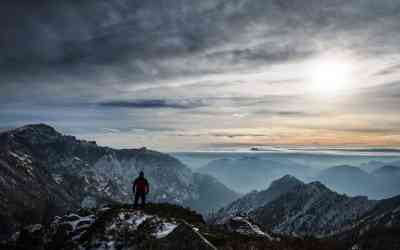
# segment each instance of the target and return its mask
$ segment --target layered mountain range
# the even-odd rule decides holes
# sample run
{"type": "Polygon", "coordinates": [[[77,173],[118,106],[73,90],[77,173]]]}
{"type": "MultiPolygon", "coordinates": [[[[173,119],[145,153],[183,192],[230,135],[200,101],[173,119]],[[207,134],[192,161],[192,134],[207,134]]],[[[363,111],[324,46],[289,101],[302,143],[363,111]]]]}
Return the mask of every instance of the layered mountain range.
{"type": "Polygon", "coordinates": [[[332,189],[338,192],[350,195],[367,195],[372,198],[378,199],[387,198],[400,194],[400,182],[398,181],[400,177],[400,167],[389,164],[390,165],[384,165],[370,172],[365,171],[357,167],[346,165],[335,166],[324,170],[320,172],[312,179],[320,181],[332,189]]]}
{"type": "Polygon", "coordinates": [[[70,210],[82,207],[96,207],[115,202],[130,202],[132,198],[131,183],[140,171],[144,171],[151,185],[150,201],[157,202],[167,202],[187,206],[202,212],[207,212],[225,205],[238,197],[236,193],[226,187],[213,177],[193,172],[180,162],[171,156],[144,148],[138,149],[124,149],[118,150],[107,147],[98,146],[94,141],[79,140],[72,136],[64,135],[49,126],[42,124],[35,124],[4,132],[0,134],[0,235],[8,235],[23,225],[42,222],[47,220],[53,216],[70,210]]]}
{"type": "MultiPolygon", "coordinates": [[[[246,193],[256,190],[263,190],[273,181],[285,175],[291,175],[303,181],[319,181],[334,191],[352,196],[367,196],[373,199],[381,199],[388,198],[400,194],[400,168],[399,161],[391,161],[385,162],[373,161],[369,162],[368,166],[372,164],[374,166],[373,170],[365,165],[356,166],[348,165],[336,165],[321,169],[297,163],[296,157],[286,159],[272,155],[261,155],[255,154],[251,156],[239,156],[228,158],[221,158],[212,160],[204,166],[197,169],[198,172],[213,176],[232,189],[241,193],[246,193]],[[362,168],[368,169],[369,172],[363,169],[362,168]]],[[[315,155],[314,158],[319,159],[320,155],[315,155]]],[[[326,161],[322,157],[319,161],[326,161]]]]}
{"type": "Polygon", "coordinates": [[[213,160],[197,170],[200,173],[211,175],[218,179],[227,186],[236,191],[242,193],[247,193],[253,190],[260,190],[265,188],[267,184],[278,178],[288,174],[295,176],[302,179],[305,179],[313,175],[314,172],[312,168],[294,162],[289,160],[274,160],[266,159],[254,156],[245,156],[247,157],[233,158],[224,158],[213,160]]]}

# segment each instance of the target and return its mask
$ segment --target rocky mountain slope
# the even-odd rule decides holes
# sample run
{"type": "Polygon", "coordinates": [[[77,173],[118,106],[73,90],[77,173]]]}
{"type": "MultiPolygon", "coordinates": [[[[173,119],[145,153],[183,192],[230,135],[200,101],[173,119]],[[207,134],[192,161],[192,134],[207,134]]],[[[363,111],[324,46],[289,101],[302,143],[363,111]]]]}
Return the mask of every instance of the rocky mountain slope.
{"type": "Polygon", "coordinates": [[[212,177],[194,173],[179,161],[169,155],[145,149],[128,149],[116,150],[111,148],[98,146],[95,142],[79,140],[72,136],[63,135],[51,127],[43,124],[31,125],[0,133],[0,218],[2,222],[0,228],[1,235],[14,231],[22,224],[43,222],[51,216],[63,212],[81,207],[91,207],[112,202],[131,202],[131,182],[137,175],[139,171],[143,170],[151,185],[150,201],[159,202],[168,202],[188,206],[203,212],[218,208],[230,202],[238,197],[236,193],[230,190],[212,177]]]}
{"type": "Polygon", "coordinates": [[[205,224],[201,216],[194,212],[175,205],[165,204],[150,204],[143,210],[137,210],[128,205],[116,205],[104,207],[100,209],[81,209],[75,212],[56,217],[47,225],[37,224],[24,227],[9,240],[0,244],[0,249],[15,250],[37,250],[41,249],[52,250],[103,250],[108,249],[113,250],[117,249],[122,250],[134,249],[147,250],[177,250],[251,250],[275,249],[296,250],[335,250],[329,241],[313,239],[305,239],[283,236],[278,238],[270,236],[262,231],[253,223],[243,218],[235,218],[223,227],[215,227],[205,224]]]}
{"type": "Polygon", "coordinates": [[[299,185],[303,185],[304,183],[291,175],[287,175],[272,182],[268,189],[261,191],[253,191],[248,194],[243,196],[231,203],[226,207],[222,208],[211,216],[211,220],[215,223],[228,217],[233,217],[239,215],[245,216],[256,209],[265,205],[299,185]]]}
{"type": "MultiPolygon", "coordinates": [[[[247,250],[282,249],[287,250],[367,250],[398,249],[399,243],[399,225],[400,197],[381,201],[361,217],[355,219],[348,229],[326,238],[315,238],[311,236],[302,237],[265,231],[251,219],[239,216],[228,218],[217,225],[205,223],[202,216],[193,211],[171,204],[149,204],[143,209],[134,209],[132,205],[120,204],[107,205],[101,208],[86,208],[55,217],[47,224],[34,224],[22,227],[8,241],[0,241],[0,250],[102,250],[111,249],[127,250],[136,249],[144,250],[171,249],[190,250],[194,249],[247,250]]],[[[310,186],[316,186],[312,182],[310,186]]]]}
{"type": "Polygon", "coordinates": [[[323,239],[319,239],[311,237],[291,236],[265,232],[250,219],[238,216],[227,219],[224,223],[214,225],[206,224],[201,216],[195,212],[172,204],[149,204],[142,210],[133,209],[131,205],[118,204],[110,205],[97,209],[80,209],[74,212],[54,217],[48,224],[35,224],[23,227],[7,241],[0,241],[0,250],[7,250],[97,250],[114,249],[125,250],[137,249],[144,250],[171,249],[190,250],[194,249],[249,250],[281,249],[286,250],[388,250],[398,249],[400,242],[398,235],[400,231],[400,197],[381,201],[363,216],[355,221],[351,227],[347,230],[323,239]]]}
{"type": "Polygon", "coordinates": [[[375,206],[354,223],[350,229],[332,237],[333,240],[341,243],[340,249],[362,250],[377,249],[400,249],[400,238],[398,237],[400,234],[400,196],[395,196],[395,197],[379,201],[375,206]]]}
{"type": "Polygon", "coordinates": [[[321,237],[336,233],[351,225],[354,221],[365,213],[375,205],[375,201],[368,200],[368,197],[349,197],[345,195],[340,195],[332,191],[319,182],[312,182],[312,183],[297,186],[266,205],[257,209],[250,213],[250,217],[259,223],[265,229],[269,229],[273,231],[286,234],[305,235],[312,235],[321,237]]]}
{"type": "Polygon", "coordinates": [[[358,218],[371,209],[377,202],[369,200],[367,197],[349,197],[345,195],[341,195],[329,189],[319,182],[314,182],[306,184],[291,176],[285,176],[273,182],[269,188],[263,191],[251,193],[242,197],[221,209],[210,218],[210,222],[218,224],[237,215],[247,216],[261,225],[262,229],[282,234],[311,235],[321,237],[330,235],[346,229],[358,218]]]}

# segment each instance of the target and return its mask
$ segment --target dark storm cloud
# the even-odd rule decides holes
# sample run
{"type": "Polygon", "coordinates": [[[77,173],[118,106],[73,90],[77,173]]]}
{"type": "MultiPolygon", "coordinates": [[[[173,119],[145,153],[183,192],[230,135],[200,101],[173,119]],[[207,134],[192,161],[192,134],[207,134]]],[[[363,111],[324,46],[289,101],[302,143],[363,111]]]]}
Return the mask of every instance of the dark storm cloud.
{"type": "Polygon", "coordinates": [[[2,31],[1,39],[4,50],[2,61],[10,63],[79,63],[83,62],[92,63],[107,63],[134,58],[164,57],[197,50],[201,48],[209,40],[214,40],[207,34],[212,32],[208,27],[209,21],[195,14],[207,14],[207,8],[200,3],[183,4],[179,1],[168,1],[161,3],[157,1],[93,1],[88,0],[84,1],[13,1],[6,1],[1,8],[2,24],[2,31]],[[189,13],[185,13],[186,8],[189,13]]]}
{"type": "MultiPolygon", "coordinates": [[[[114,87],[146,81],[154,81],[186,75],[229,72],[238,65],[244,68],[293,60],[312,55],[322,49],[315,45],[314,41],[321,38],[333,42],[338,42],[340,46],[357,46],[361,48],[372,46],[380,46],[382,38],[398,29],[397,15],[400,4],[393,1],[327,1],[314,0],[306,2],[294,0],[287,1],[275,0],[264,1],[258,0],[253,1],[237,0],[227,1],[219,0],[193,1],[189,2],[180,0],[162,1],[99,0],[69,1],[52,1],[48,0],[32,1],[6,1],[1,2],[0,15],[0,45],[1,82],[3,95],[21,95],[20,85],[34,85],[50,92],[58,90],[62,85],[66,85],[63,95],[73,95],[87,91],[96,96],[101,92],[106,92],[114,87]],[[169,64],[161,61],[176,60],[180,63],[169,64]],[[360,35],[354,35],[349,32],[361,30],[360,35]],[[364,43],[361,47],[358,40],[364,43]]],[[[380,47],[390,51],[397,49],[397,41],[385,41],[385,47],[380,47]]]]}
{"type": "Polygon", "coordinates": [[[149,109],[171,108],[172,109],[192,109],[204,106],[207,104],[199,100],[172,100],[152,99],[149,100],[144,100],[122,101],[113,101],[103,102],[99,104],[102,106],[109,107],[126,108],[149,109]]]}
{"type": "Polygon", "coordinates": [[[1,32],[2,56],[0,62],[10,64],[19,63],[40,64],[57,63],[74,65],[82,63],[97,64],[119,63],[129,61],[133,58],[147,60],[181,56],[197,52],[226,43],[242,43],[241,39],[247,39],[246,34],[256,41],[260,39],[262,46],[246,47],[219,52],[214,55],[227,53],[237,61],[246,60],[254,60],[275,61],[311,53],[313,48],[310,44],[311,39],[309,35],[317,36],[322,32],[332,33],[354,29],[372,22],[376,22],[376,18],[384,17],[389,20],[383,29],[392,29],[392,18],[396,18],[396,10],[400,6],[392,1],[380,1],[379,5],[371,1],[308,1],[306,5],[301,1],[283,1],[279,0],[261,1],[246,1],[242,0],[230,1],[215,0],[187,2],[179,0],[165,1],[130,1],[126,0],[98,1],[43,1],[6,1],[2,3],[1,14],[1,32]]]}

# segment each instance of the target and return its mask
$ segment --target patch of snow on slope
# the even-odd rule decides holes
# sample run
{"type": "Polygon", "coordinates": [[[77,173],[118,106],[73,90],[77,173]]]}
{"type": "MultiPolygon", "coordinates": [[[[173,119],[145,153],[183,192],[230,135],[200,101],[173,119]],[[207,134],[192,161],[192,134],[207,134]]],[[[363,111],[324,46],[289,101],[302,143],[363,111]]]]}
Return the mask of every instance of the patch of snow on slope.
{"type": "Polygon", "coordinates": [[[58,184],[62,183],[63,181],[63,177],[61,175],[57,174],[52,174],[52,177],[54,181],[58,184]]]}
{"type": "Polygon", "coordinates": [[[74,214],[70,214],[66,219],[70,221],[66,222],[71,225],[74,231],[79,228],[84,228],[88,227],[92,224],[93,224],[95,220],[95,216],[94,215],[84,216],[82,217],[78,215],[74,214]]]}
{"type": "Polygon", "coordinates": [[[244,223],[246,226],[246,228],[239,228],[236,230],[238,233],[249,234],[254,234],[267,237],[269,240],[273,240],[273,238],[268,234],[264,232],[256,225],[252,223],[246,219],[242,217],[236,216],[237,217],[233,217],[232,220],[244,223]]]}
{"type": "Polygon", "coordinates": [[[33,167],[31,166],[32,162],[32,161],[30,158],[30,156],[25,154],[21,155],[11,151],[8,151],[9,155],[18,160],[19,164],[18,165],[20,164],[20,166],[24,167],[28,173],[28,174],[32,176],[33,174],[33,167]]]}
{"type": "Polygon", "coordinates": [[[161,224],[156,232],[151,235],[155,236],[158,239],[164,238],[164,237],[168,236],[171,232],[175,230],[175,228],[179,225],[172,223],[166,222],[161,224]]]}
{"type": "Polygon", "coordinates": [[[120,213],[119,216],[120,220],[124,221],[127,223],[135,226],[135,228],[139,227],[140,225],[148,219],[152,218],[153,216],[145,214],[139,211],[138,212],[132,213],[120,213]]]}
{"type": "Polygon", "coordinates": [[[40,224],[33,224],[35,225],[31,225],[24,228],[29,231],[31,233],[33,233],[42,229],[43,226],[40,224]]]}

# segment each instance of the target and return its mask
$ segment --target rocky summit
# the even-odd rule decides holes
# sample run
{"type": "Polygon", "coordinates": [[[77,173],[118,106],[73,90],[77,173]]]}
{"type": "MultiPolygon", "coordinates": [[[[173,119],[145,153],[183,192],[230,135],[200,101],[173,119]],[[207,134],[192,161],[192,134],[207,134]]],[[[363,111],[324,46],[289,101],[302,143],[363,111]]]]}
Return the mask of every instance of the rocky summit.
{"type": "Polygon", "coordinates": [[[128,205],[110,205],[99,209],[81,209],[71,213],[56,217],[49,223],[44,225],[38,224],[27,226],[20,231],[14,234],[10,240],[0,245],[1,249],[14,250],[81,250],[85,249],[97,250],[114,249],[123,250],[127,249],[156,250],[204,250],[229,249],[233,250],[252,249],[270,249],[305,250],[330,249],[323,246],[328,244],[317,239],[284,238],[272,237],[262,231],[254,224],[242,218],[234,218],[235,222],[230,221],[226,228],[216,227],[205,223],[202,216],[193,211],[172,204],[149,204],[144,210],[137,210],[128,205]]]}
{"type": "Polygon", "coordinates": [[[312,235],[304,236],[281,234],[263,230],[256,222],[249,218],[237,216],[228,219],[218,224],[207,224],[201,215],[192,210],[175,205],[163,203],[149,204],[143,209],[137,209],[127,204],[119,204],[107,205],[101,208],[89,208],[81,209],[59,216],[55,216],[47,224],[34,224],[23,227],[8,240],[0,242],[0,250],[147,250],[177,250],[213,250],[217,249],[224,250],[393,250],[398,249],[400,242],[398,238],[399,226],[399,196],[381,202],[362,217],[354,221],[353,225],[346,230],[332,236],[320,238],[313,237],[312,235]]]}

